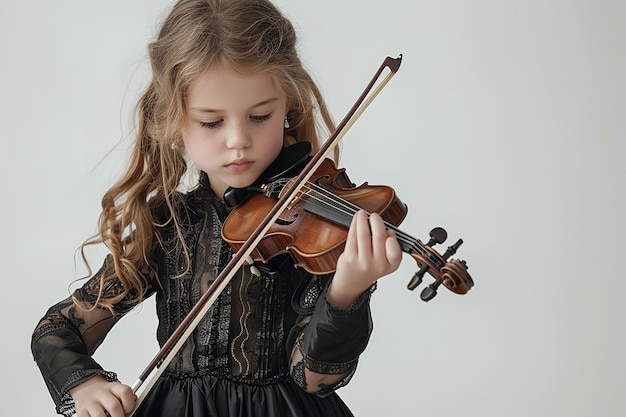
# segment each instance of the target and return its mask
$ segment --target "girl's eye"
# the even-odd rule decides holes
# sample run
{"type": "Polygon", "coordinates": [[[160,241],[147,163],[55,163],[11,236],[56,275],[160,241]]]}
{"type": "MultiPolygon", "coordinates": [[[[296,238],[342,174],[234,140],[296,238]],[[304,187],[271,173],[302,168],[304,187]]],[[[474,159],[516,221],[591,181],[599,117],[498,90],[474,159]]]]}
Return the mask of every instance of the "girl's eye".
{"type": "Polygon", "coordinates": [[[250,116],[250,119],[254,121],[259,122],[265,121],[270,119],[272,115],[272,113],[267,113],[269,114],[261,115],[254,115],[250,116]]]}
{"type": "Polygon", "coordinates": [[[222,120],[216,120],[218,121],[206,122],[200,122],[200,124],[202,127],[209,128],[209,129],[218,127],[222,120]]]}
{"type": "MultiPolygon", "coordinates": [[[[268,120],[272,117],[272,113],[267,113],[269,114],[259,115],[251,115],[250,118],[253,122],[262,122],[268,120]]],[[[223,122],[223,118],[219,120],[210,122],[199,122],[202,127],[211,129],[216,128],[223,122]]]]}

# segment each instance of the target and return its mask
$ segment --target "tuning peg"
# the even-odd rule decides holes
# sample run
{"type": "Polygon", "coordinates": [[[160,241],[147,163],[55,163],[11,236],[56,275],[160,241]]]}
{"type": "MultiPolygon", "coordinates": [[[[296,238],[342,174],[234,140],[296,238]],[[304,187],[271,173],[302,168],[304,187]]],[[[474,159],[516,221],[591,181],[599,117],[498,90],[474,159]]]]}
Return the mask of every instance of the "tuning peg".
{"type": "Polygon", "coordinates": [[[442,256],[443,259],[446,260],[451,256],[455,254],[459,247],[463,244],[463,240],[462,239],[458,239],[456,243],[452,246],[448,247],[446,251],[442,256]]]}
{"type": "MultiPolygon", "coordinates": [[[[442,244],[447,238],[447,233],[444,228],[439,227],[435,227],[429,232],[430,238],[426,246],[432,247],[436,244],[442,244]]],[[[428,270],[430,268],[425,264],[421,266],[420,270],[415,273],[406,287],[410,290],[413,290],[423,282],[423,278],[428,270]]]]}
{"type": "Polygon", "coordinates": [[[420,269],[420,270],[415,273],[408,284],[407,283],[407,287],[409,290],[413,290],[422,283],[424,275],[428,271],[429,267],[428,266],[424,264],[420,269]]]}
{"type": "Polygon", "coordinates": [[[420,297],[423,301],[427,302],[433,299],[437,294],[437,290],[439,286],[444,282],[441,278],[437,278],[434,282],[427,287],[423,289],[421,294],[420,297]]]}
{"type": "Polygon", "coordinates": [[[432,246],[443,243],[447,238],[447,233],[443,228],[437,227],[430,231],[430,239],[427,244],[422,247],[421,253],[412,253],[420,269],[414,274],[407,286],[409,290],[413,290],[422,283],[424,277],[427,272],[435,278],[434,282],[422,290],[421,295],[421,299],[426,302],[432,300],[437,294],[437,290],[442,284],[448,289],[458,294],[465,294],[474,285],[471,276],[468,274],[466,262],[454,259],[447,261],[459,248],[463,243],[463,239],[458,239],[453,245],[449,246],[442,256],[432,246]]]}
{"type": "MultiPolygon", "coordinates": [[[[420,296],[423,301],[427,302],[433,299],[437,294],[437,290],[439,286],[443,283],[443,279],[441,277],[436,279],[433,283],[423,290],[420,296]]],[[[463,240],[459,239],[455,244],[447,248],[446,252],[441,256],[446,262],[449,257],[455,254],[459,247],[463,244],[463,240]]],[[[424,265],[420,270],[424,269],[424,265]]],[[[426,271],[428,268],[426,266],[426,271]]],[[[431,234],[432,237],[432,231],[431,234]]],[[[421,283],[421,277],[420,280],[421,283]]]]}
{"type": "Polygon", "coordinates": [[[447,238],[447,233],[444,228],[438,227],[434,227],[430,232],[430,238],[431,238],[427,244],[427,246],[432,246],[435,244],[440,244],[444,242],[447,238]]]}

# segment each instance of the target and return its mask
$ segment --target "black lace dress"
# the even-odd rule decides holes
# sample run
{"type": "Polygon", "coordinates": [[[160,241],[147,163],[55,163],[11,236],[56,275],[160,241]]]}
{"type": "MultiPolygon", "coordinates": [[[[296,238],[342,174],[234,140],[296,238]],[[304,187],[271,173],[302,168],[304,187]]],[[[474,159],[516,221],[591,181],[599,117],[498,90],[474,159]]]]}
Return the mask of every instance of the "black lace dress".
{"type": "MultiPolygon", "coordinates": [[[[333,309],[325,300],[325,291],[331,276],[315,277],[293,266],[290,256],[284,256],[265,266],[259,266],[262,276],[251,275],[249,267],[243,267],[227,287],[156,383],[135,415],[153,417],[262,416],[349,416],[353,415],[334,391],[347,383],[355,371],[359,355],[366,347],[372,327],[369,305],[371,291],[365,292],[349,309],[333,309]]],[[[213,194],[204,175],[197,190],[178,195],[176,207],[185,240],[191,254],[192,268],[183,276],[187,264],[183,249],[173,228],[165,227],[159,231],[159,243],[149,259],[154,272],[149,275],[151,286],[148,295],[155,295],[159,322],[157,334],[159,343],[163,344],[206,290],[233,254],[220,235],[222,222],[227,214],[226,208],[213,194]]],[[[102,308],[87,310],[78,307],[68,298],[49,309],[36,328],[32,340],[32,351],[60,415],[74,415],[74,403],[67,391],[97,374],[111,380],[116,380],[116,374],[102,369],[91,356],[114,324],[136,305],[131,302],[119,302],[112,313],[102,308]]],[[[94,304],[99,288],[101,270],[73,294],[78,299],[87,305],[94,304]]],[[[120,290],[114,281],[103,290],[109,294],[120,290]]]]}

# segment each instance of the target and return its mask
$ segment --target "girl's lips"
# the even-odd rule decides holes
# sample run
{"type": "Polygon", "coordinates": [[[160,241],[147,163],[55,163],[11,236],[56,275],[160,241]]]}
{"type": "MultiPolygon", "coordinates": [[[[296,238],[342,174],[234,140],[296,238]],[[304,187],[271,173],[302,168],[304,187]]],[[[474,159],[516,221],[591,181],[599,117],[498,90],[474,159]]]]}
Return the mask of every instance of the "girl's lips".
{"type": "Polygon", "coordinates": [[[254,163],[253,161],[243,160],[238,160],[230,163],[225,166],[225,168],[231,171],[236,172],[242,172],[248,170],[254,163]]]}

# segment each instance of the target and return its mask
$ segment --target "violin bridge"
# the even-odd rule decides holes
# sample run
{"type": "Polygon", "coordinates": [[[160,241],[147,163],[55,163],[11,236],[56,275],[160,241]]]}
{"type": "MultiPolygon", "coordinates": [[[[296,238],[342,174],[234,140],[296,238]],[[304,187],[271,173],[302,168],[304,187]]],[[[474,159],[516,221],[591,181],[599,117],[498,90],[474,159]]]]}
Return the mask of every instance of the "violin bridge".
{"type": "MultiPolygon", "coordinates": [[[[270,187],[272,192],[276,192],[278,198],[282,197],[284,192],[288,191],[294,183],[294,178],[281,178],[270,184],[268,184],[270,187]]],[[[287,210],[290,210],[300,201],[301,197],[300,197],[302,193],[299,191],[294,194],[296,194],[286,207],[287,210]]]]}

